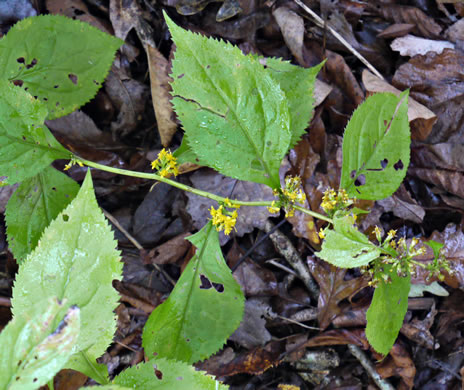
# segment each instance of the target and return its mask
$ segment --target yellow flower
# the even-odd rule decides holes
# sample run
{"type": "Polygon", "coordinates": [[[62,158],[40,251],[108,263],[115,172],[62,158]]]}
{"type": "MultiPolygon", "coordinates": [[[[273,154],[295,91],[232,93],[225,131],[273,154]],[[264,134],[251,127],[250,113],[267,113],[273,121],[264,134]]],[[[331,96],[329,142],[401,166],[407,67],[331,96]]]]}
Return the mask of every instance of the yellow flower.
{"type": "Polygon", "coordinates": [[[276,214],[280,212],[280,207],[278,207],[276,201],[272,201],[271,206],[267,207],[268,211],[273,214],[276,214]]]}
{"type": "Polygon", "coordinates": [[[392,229],[388,232],[387,236],[386,241],[389,241],[395,237],[397,232],[395,232],[397,231],[392,229]]]}
{"type": "Polygon", "coordinates": [[[374,231],[376,238],[379,243],[381,242],[381,238],[382,234],[381,231],[377,225],[376,225],[374,229],[374,231]]]}
{"type": "Polygon", "coordinates": [[[322,227],[318,233],[318,234],[320,238],[320,239],[324,239],[325,238],[324,229],[323,231],[322,227]]]}
{"type": "Polygon", "coordinates": [[[172,175],[177,176],[179,173],[177,166],[176,157],[174,157],[170,151],[166,151],[164,148],[158,153],[158,158],[151,163],[152,170],[157,170],[159,175],[163,177],[168,178],[172,176],[172,175]]]}
{"type": "Polygon", "coordinates": [[[213,226],[215,226],[217,231],[221,231],[224,230],[225,235],[229,235],[232,230],[235,226],[238,215],[237,211],[235,210],[232,212],[225,210],[223,205],[220,205],[218,209],[214,209],[211,205],[210,213],[212,217],[212,222],[213,226]]]}

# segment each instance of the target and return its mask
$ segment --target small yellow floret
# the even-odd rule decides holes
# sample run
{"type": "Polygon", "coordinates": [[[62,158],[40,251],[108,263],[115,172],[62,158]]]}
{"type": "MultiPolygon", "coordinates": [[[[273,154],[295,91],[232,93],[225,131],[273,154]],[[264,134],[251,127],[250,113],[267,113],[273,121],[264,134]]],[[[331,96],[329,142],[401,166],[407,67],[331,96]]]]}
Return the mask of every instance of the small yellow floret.
{"type": "Polygon", "coordinates": [[[210,213],[212,217],[212,223],[216,228],[217,231],[221,231],[224,230],[225,235],[229,235],[232,230],[235,226],[238,215],[237,211],[235,210],[231,213],[223,209],[225,208],[221,204],[218,209],[214,209],[211,205],[210,213]]]}
{"type": "Polygon", "coordinates": [[[324,239],[325,238],[324,229],[323,231],[322,227],[318,233],[318,234],[320,238],[320,239],[324,239]]]}
{"type": "Polygon", "coordinates": [[[158,158],[151,163],[151,167],[153,170],[157,170],[159,175],[163,177],[168,178],[173,175],[177,176],[179,173],[177,166],[177,161],[176,157],[174,157],[170,151],[166,151],[164,148],[158,153],[158,158]]]}

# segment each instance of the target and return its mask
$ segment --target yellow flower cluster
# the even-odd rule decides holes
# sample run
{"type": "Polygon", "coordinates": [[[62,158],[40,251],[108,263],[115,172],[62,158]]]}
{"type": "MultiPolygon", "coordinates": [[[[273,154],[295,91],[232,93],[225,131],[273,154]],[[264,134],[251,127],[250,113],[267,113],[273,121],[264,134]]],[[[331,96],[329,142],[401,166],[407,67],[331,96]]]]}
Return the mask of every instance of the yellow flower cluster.
{"type": "Polygon", "coordinates": [[[292,204],[297,203],[301,204],[305,202],[306,196],[301,188],[301,178],[297,176],[293,177],[289,176],[285,178],[285,187],[283,190],[283,195],[289,199],[292,204]]]}
{"type": "Polygon", "coordinates": [[[354,202],[348,195],[344,189],[339,189],[338,193],[333,189],[329,189],[324,192],[322,199],[321,206],[324,211],[329,215],[333,215],[336,211],[341,209],[345,209],[352,205],[354,202]]]}
{"type": "Polygon", "coordinates": [[[301,188],[301,180],[298,176],[294,177],[289,176],[285,178],[285,187],[282,189],[274,189],[273,192],[274,196],[279,196],[279,201],[272,201],[271,206],[267,207],[267,208],[270,213],[278,213],[281,207],[284,207],[286,212],[286,217],[290,217],[294,215],[294,209],[293,207],[295,203],[304,203],[306,199],[306,196],[301,188]]]}
{"type": "Polygon", "coordinates": [[[232,211],[228,211],[224,206],[231,208],[239,208],[239,205],[233,205],[230,200],[226,198],[224,204],[220,204],[219,208],[215,209],[211,205],[210,213],[212,217],[212,222],[213,226],[215,226],[217,231],[221,231],[224,230],[225,235],[229,235],[232,230],[235,226],[238,215],[236,210],[232,211]]]}
{"type": "Polygon", "coordinates": [[[158,158],[151,163],[152,169],[157,170],[160,176],[167,178],[171,177],[172,175],[177,176],[179,173],[177,166],[177,162],[176,159],[169,150],[167,151],[163,148],[158,155],[158,158]]]}

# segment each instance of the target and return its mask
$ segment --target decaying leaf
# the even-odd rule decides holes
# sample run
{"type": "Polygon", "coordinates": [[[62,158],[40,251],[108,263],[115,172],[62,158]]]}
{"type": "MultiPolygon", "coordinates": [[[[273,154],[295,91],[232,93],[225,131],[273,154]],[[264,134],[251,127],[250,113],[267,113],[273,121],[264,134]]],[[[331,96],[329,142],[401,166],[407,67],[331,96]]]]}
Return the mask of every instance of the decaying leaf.
{"type": "Polygon", "coordinates": [[[171,140],[177,129],[173,108],[171,102],[170,88],[169,84],[172,80],[169,76],[170,67],[166,58],[155,48],[148,44],[145,47],[147,53],[150,75],[150,80],[152,100],[162,145],[166,147],[169,146],[171,140]]]}
{"type": "Polygon", "coordinates": [[[396,71],[392,82],[395,87],[401,90],[409,88],[411,97],[423,104],[433,111],[438,119],[427,141],[431,143],[435,143],[448,141],[461,142],[464,131],[464,114],[462,107],[464,100],[464,69],[462,65],[464,61],[464,54],[450,49],[445,49],[440,55],[430,51],[426,56],[418,55],[410,59],[408,63],[401,65],[396,71]]]}
{"type": "Polygon", "coordinates": [[[343,308],[339,304],[345,299],[349,299],[362,289],[368,285],[368,281],[365,277],[360,277],[353,279],[345,280],[347,269],[339,268],[333,266],[320,260],[308,258],[308,265],[311,273],[318,283],[320,290],[318,305],[318,318],[319,326],[322,330],[326,329],[335,318],[343,312],[343,308]]]}

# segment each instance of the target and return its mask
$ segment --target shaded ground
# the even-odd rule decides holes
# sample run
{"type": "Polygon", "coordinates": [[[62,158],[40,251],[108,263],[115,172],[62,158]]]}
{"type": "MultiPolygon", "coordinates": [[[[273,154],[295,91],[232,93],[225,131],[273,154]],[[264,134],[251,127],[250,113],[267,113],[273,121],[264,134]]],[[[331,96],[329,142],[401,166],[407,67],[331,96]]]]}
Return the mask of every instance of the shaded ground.
{"type": "MultiPolygon", "coordinates": [[[[59,13],[85,21],[126,40],[98,96],[79,111],[48,123],[60,142],[89,160],[139,171],[150,171],[150,164],[164,144],[174,150],[183,138],[169,103],[168,74],[173,51],[162,15],[163,8],[181,27],[226,39],[239,46],[244,52],[284,58],[307,68],[328,59],[316,88],[317,105],[314,117],[300,143],[291,152],[281,171],[302,176],[310,208],[320,212],[322,193],[328,186],[337,187],[341,169],[341,136],[351,114],[369,93],[409,88],[415,101],[410,111],[413,143],[410,169],[402,187],[389,199],[364,205],[373,211],[360,225],[368,233],[378,224],[385,230],[397,229],[401,236],[445,241],[445,255],[455,271],[437,288],[435,284],[421,297],[426,276],[421,274],[414,280],[420,295],[409,300],[409,310],[399,338],[390,355],[383,362],[369,347],[364,334],[365,316],[373,291],[357,270],[339,270],[317,259],[313,253],[321,248],[317,232],[324,223],[298,213],[290,219],[274,218],[261,209],[243,211],[236,233],[222,239],[224,255],[247,296],[245,320],[220,353],[198,366],[223,379],[233,389],[275,389],[282,384],[292,384],[304,389],[349,389],[376,388],[371,374],[375,369],[397,389],[459,389],[463,383],[464,259],[464,239],[462,213],[464,206],[464,43],[464,4],[415,0],[406,2],[305,1],[306,5],[329,22],[322,28],[294,1],[224,1],[172,0],[150,1],[53,0],[32,2],[39,13],[59,13]],[[329,32],[332,27],[383,76],[384,81],[370,73],[356,55],[329,32]],[[312,297],[307,285],[313,276],[321,290],[319,298],[312,297]],[[306,270],[296,278],[295,268],[306,270]],[[278,230],[268,234],[278,224],[278,230]]],[[[193,253],[185,237],[204,225],[210,203],[159,183],[150,193],[151,182],[94,171],[93,175],[99,202],[113,222],[125,265],[123,282],[114,283],[121,296],[115,342],[102,359],[112,375],[143,360],[141,333],[149,313],[168,296],[173,284],[193,253]]],[[[259,185],[235,182],[208,169],[187,166],[178,180],[226,196],[247,200],[272,198],[272,192],[259,185]]],[[[6,324],[10,318],[9,301],[16,265],[7,248],[2,225],[0,268],[0,325],[6,324]]],[[[57,382],[56,389],[75,389],[86,382],[87,377],[67,372],[57,382]]],[[[76,180],[83,180],[85,170],[75,165],[68,173],[76,180]]],[[[8,190],[1,189],[1,211],[8,198],[8,190]]],[[[16,14],[3,22],[3,32],[16,17],[25,16],[16,14]]],[[[420,260],[430,260],[430,253],[420,260]]]]}

